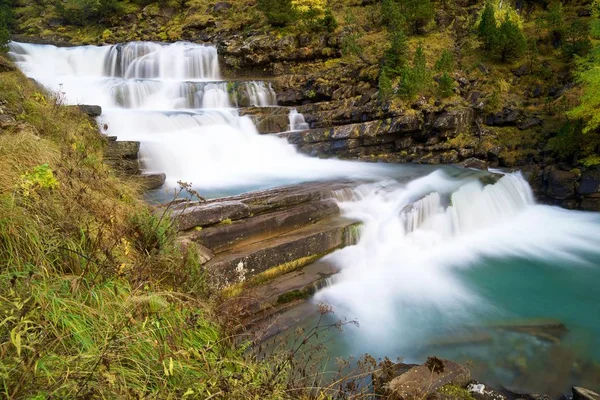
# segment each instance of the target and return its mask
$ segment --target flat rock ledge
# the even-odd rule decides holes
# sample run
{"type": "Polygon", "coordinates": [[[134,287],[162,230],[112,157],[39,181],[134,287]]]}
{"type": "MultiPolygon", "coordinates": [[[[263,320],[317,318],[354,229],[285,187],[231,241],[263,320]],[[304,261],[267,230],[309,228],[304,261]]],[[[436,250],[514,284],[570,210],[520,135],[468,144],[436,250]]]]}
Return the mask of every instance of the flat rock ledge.
{"type": "MultiPolygon", "coordinates": [[[[342,217],[335,199],[337,192],[351,190],[362,182],[352,181],[328,181],[307,183],[205,201],[180,201],[170,206],[170,216],[176,221],[179,231],[179,239],[186,245],[195,245],[202,249],[202,255],[212,281],[220,287],[244,287],[244,301],[229,301],[228,309],[236,315],[246,317],[249,324],[253,316],[310,294],[310,290],[323,276],[332,274],[328,266],[314,262],[335,250],[357,242],[360,222],[342,217]],[[306,265],[308,273],[300,272],[306,265]]],[[[164,208],[156,210],[162,214],[164,208]]]]}

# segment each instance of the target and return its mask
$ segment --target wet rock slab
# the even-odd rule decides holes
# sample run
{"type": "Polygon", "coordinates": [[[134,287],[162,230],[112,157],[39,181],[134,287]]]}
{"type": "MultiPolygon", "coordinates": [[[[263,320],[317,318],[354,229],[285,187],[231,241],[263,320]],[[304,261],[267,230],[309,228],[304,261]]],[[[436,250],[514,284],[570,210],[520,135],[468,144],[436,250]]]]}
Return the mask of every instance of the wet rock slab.
{"type": "Polygon", "coordinates": [[[278,268],[286,272],[306,265],[339,248],[355,243],[357,237],[356,229],[359,222],[340,217],[340,210],[333,198],[336,192],[350,190],[361,182],[338,181],[308,183],[250,193],[202,202],[183,201],[176,204],[170,214],[177,223],[182,240],[195,243],[209,249],[215,256],[204,265],[211,271],[211,276],[219,286],[243,283],[269,269],[278,268]]]}

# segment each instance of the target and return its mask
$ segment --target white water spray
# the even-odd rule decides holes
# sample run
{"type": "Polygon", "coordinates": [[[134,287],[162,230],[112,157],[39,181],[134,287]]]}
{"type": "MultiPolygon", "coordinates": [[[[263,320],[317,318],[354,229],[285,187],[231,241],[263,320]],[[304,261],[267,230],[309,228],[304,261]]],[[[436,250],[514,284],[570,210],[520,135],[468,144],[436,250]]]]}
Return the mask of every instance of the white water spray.
{"type": "Polygon", "coordinates": [[[581,254],[599,254],[600,220],[595,214],[574,212],[535,204],[530,188],[520,174],[505,175],[496,184],[484,186],[481,182],[452,179],[438,171],[403,186],[366,186],[367,190],[357,191],[353,201],[342,201],[340,205],[345,215],[363,221],[362,234],[358,245],[339,250],[328,258],[341,268],[341,273],[331,279],[330,286],[316,295],[316,300],[334,305],[337,315],[357,319],[362,325],[354,333],[352,346],[358,351],[374,351],[366,343],[380,342],[378,350],[385,354],[411,354],[416,347],[425,345],[428,339],[468,326],[476,326],[479,320],[501,312],[461,281],[456,271],[479,265],[484,259],[510,257],[563,262],[568,265],[586,265],[581,254]]]}
{"type": "Polygon", "coordinates": [[[295,109],[291,109],[289,115],[289,130],[292,131],[304,130],[309,129],[309,125],[305,120],[304,116],[295,109]]]}
{"type": "Polygon", "coordinates": [[[100,125],[109,127],[105,133],[115,136],[120,140],[136,140],[141,142],[141,157],[147,170],[167,173],[167,183],[174,186],[179,179],[192,183],[201,191],[229,188],[236,185],[247,189],[310,180],[354,177],[374,179],[384,174],[387,169],[381,166],[342,161],[313,159],[300,154],[284,139],[273,136],[259,135],[249,117],[239,117],[236,107],[272,107],[277,105],[276,95],[270,83],[258,81],[221,81],[216,47],[187,43],[161,44],[149,42],[134,42],[122,45],[61,48],[52,46],[10,43],[10,54],[24,72],[52,90],[63,92],[68,103],[97,104],[103,106],[103,115],[99,118],[100,125]]]}

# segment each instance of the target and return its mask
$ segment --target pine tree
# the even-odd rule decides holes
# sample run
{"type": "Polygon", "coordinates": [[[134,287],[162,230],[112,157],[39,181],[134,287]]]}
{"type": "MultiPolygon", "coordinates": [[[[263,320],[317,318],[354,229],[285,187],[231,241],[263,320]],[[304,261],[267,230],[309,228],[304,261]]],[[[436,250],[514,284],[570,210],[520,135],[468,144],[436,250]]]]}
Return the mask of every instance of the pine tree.
{"type": "Polygon", "coordinates": [[[492,3],[489,0],[486,4],[479,23],[477,32],[478,36],[482,43],[485,50],[489,52],[492,48],[498,32],[498,29],[495,16],[495,9],[492,3]]]}
{"type": "Polygon", "coordinates": [[[396,0],[382,0],[381,6],[382,22],[385,25],[391,30],[394,31],[400,29],[402,29],[405,22],[402,11],[396,0]]]}
{"type": "Polygon", "coordinates": [[[440,79],[438,83],[438,95],[443,98],[451,96],[454,92],[455,83],[451,76],[446,72],[444,72],[440,79]]]}
{"type": "Polygon", "coordinates": [[[391,33],[391,46],[385,53],[384,64],[385,62],[385,67],[397,74],[406,66],[408,58],[409,52],[406,35],[403,29],[400,28],[391,33]]]}
{"type": "Polygon", "coordinates": [[[406,22],[414,34],[419,34],[424,26],[426,26],[433,18],[435,14],[435,8],[431,0],[402,0],[402,10],[406,20],[406,22]]]}
{"type": "Polygon", "coordinates": [[[414,55],[412,72],[411,76],[413,81],[413,83],[417,92],[421,92],[430,86],[431,81],[432,77],[430,72],[426,64],[426,58],[423,49],[422,45],[419,45],[416,50],[414,55]]]}
{"type": "Polygon", "coordinates": [[[506,13],[505,17],[497,31],[497,35],[493,43],[492,54],[498,59],[504,62],[508,62],[516,60],[523,56],[527,45],[525,37],[516,23],[511,20],[509,14],[506,13]]]}
{"type": "Polygon", "coordinates": [[[435,71],[440,72],[450,72],[454,70],[454,56],[448,49],[444,49],[441,54],[439,59],[435,62],[435,71]]]}

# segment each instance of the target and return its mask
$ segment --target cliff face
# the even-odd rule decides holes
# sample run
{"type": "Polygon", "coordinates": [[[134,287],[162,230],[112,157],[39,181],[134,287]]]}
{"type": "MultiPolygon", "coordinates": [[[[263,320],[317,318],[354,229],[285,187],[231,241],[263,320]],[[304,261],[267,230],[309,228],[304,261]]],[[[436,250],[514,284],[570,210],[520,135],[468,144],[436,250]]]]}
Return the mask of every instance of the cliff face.
{"type": "MultiPolygon", "coordinates": [[[[378,82],[383,54],[388,45],[384,27],[372,21],[376,4],[366,1],[360,3],[344,1],[332,9],[340,25],[333,31],[314,32],[292,27],[273,30],[253,4],[241,0],[214,3],[195,1],[180,9],[152,4],[127,13],[116,21],[108,21],[109,28],[60,26],[53,29],[58,19],[46,18],[49,29],[37,33],[57,43],[96,43],[137,40],[186,40],[217,45],[224,75],[229,78],[254,78],[269,79],[278,95],[278,105],[296,108],[304,116],[310,129],[282,134],[302,151],[312,155],[377,161],[437,164],[466,162],[467,166],[527,169],[541,199],[572,208],[600,209],[600,205],[595,199],[597,183],[595,170],[567,163],[554,166],[559,161],[547,148],[547,141],[556,135],[565,119],[564,111],[573,105],[579,93],[570,71],[573,65],[559,57],[551,42],[541,42],[538,53],[511,63],[492,62],[482,52],[472,30],[479,16],[484,2],[462,1],[456,4],[436,3],[434,19],[421,32],[408,40],[409,52],[421,45],[435,81],[439,82],[440,76],[433,71],[433,65],[443,49],[450,50],[456,62],[451,75],[454,87],[452,95],[442,99],[429,90],[411,99],[381,99],[378,82]],[[352,34],[357,36],[361,52],[348,52],[347,43],[352,34]],[[353,12],[355,21],[348,17],[353,12]]],[[[287,129],[287,113],[277,109],[247,109],[242,111],[253,116],[261,133],[278,133],[287,129]]],[[[521,9],[524,33],[534,32],[545,10],[521,9]]],[[[584,5],[575,5],[566,10],[571,19],[585,21],[589,16],[584,5]]],[[[24,12],[20,18],[20,33],[33,33],[28,15],[24,12]]]]}

